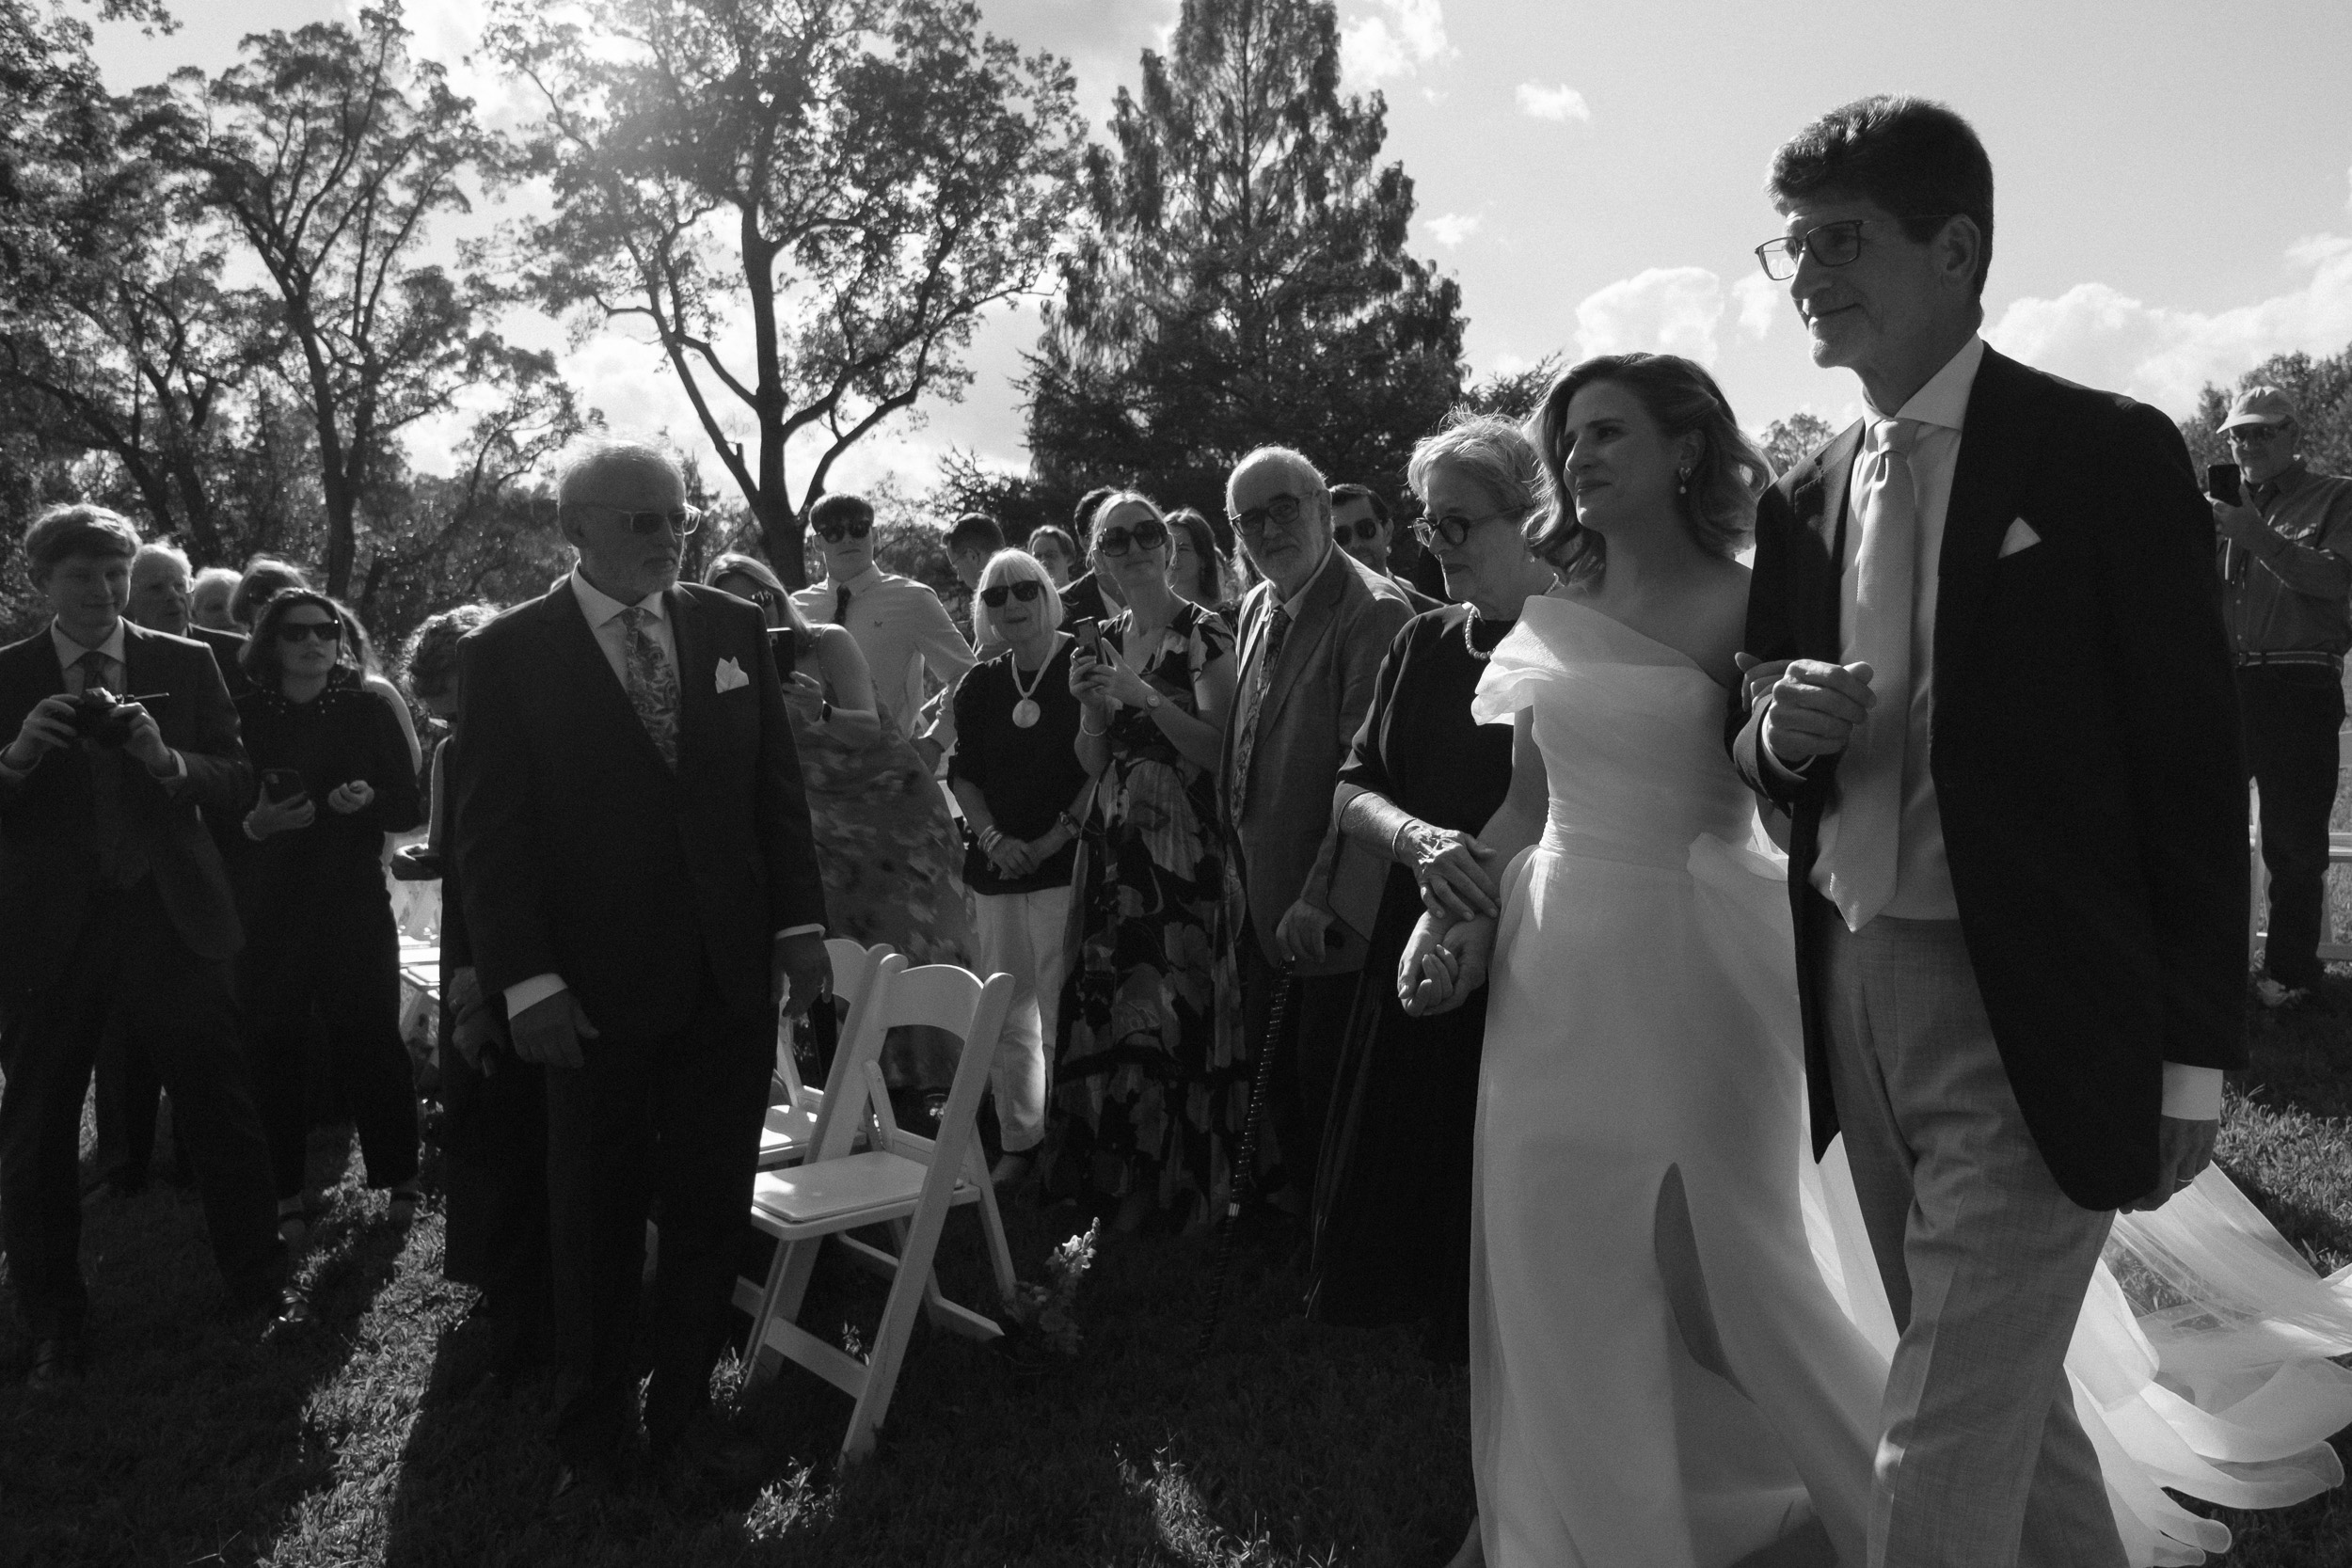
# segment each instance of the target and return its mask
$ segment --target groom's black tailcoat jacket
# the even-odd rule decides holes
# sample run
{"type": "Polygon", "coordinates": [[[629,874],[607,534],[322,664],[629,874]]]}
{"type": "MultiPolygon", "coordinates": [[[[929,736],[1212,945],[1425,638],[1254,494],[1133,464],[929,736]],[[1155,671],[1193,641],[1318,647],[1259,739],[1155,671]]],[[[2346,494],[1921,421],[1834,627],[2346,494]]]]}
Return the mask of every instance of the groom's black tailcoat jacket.
{"type": "Polygon", "coordinates": [[[451,778],[465,928],[482,987],[490,997],[536,974],[559,974],[600,1033],[644,1039],[684,1027],[707,976],[733,1011],[755,1015],[769,1006],[773,933],[826,920],[803,783],[762,618],[755,606],[691,583],[666,594],[680,689],[678,768],[667,768],[600,649],[568,580],[474,632],[460,644],[460,726],[451,778]]]}
{"type": "MultiPolygon", "coordinates": [[[[2002,1060],[2035,1141],[2062,1190],[2084,1208],[2113,1209],[2154,1183],[2163,1063],[2242,1068],[2249,843],[2233,675],[2211,567],[2214,531],[2181,435],[2159,410],[2057,379],[1987,350],[1970,395],[1944,532],[1933,638],[1931,764],[1963,933],[2002,1060]],[[2018,519],[2040,542],[2001,554],[2018,519]]],[[[1761,658],[1839,661],[1839,566],[1853,516],[1847,491],[1863,428],[1857,423],[1793,469],[1761,500],[1745,648],[1761,658]]],[[[1796,784],[1761,765],[1761,718],[1735,702],[1728,727],[1734,760],[1750,785],[1791,812],[1789,871],[1816,1154],[1837,1130],[1826,1057],[1820,939],[1836,911],[1811,885],[1822,815],[1836,791],[1836,758],[1820,758],[1796,784]]]]}

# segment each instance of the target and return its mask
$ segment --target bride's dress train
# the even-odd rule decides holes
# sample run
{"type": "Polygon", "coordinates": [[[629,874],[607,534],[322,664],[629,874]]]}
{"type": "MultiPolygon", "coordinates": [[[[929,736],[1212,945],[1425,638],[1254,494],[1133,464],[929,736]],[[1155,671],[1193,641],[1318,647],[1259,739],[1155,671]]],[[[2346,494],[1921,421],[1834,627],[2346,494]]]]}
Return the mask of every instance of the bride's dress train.
{"type": "MultiPolygon", "coordinates": [[[[1838,1145],[1817,1167],[1803,1129],[1802,1057],[1784,873],[1720,744],[1724,692],[1685,657],[1568,599],[1543,598],[1497,651],[1474,705],[1491,722],[1531,707],[1552,793],[1544,839],[1512,865],[1492,973],[1480,1102],[1472,1289],[1473,1453],[1487,1561],[1502,1565],[1731,1565],[1817,1522],[1844,1560],[1860,1561],[1880,1398],[1896,1333],[1838,1145]]],[[[2163,1489],[2241,1509],[2286,1506],[2343,1481],[2328,1435],[2352,1421],[2352,1375],[2328,1358],[2352,1353],[2352,1269],[2323,1282],[2217,1169],[2154,1213],[2120,1218],[2068,1357],[2078,1415],[2098,1447],[2124,1544],[2135,1564],[2194,1563],[2228,1545],[2227,1528],[2188,1513],[2163,1489]]]]}

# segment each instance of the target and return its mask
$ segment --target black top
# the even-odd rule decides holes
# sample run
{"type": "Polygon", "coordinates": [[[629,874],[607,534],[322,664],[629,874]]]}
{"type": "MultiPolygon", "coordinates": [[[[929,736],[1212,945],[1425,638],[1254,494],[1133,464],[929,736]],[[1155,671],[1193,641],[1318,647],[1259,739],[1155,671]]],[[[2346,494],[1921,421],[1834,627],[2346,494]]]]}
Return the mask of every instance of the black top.
{"type": "MultiPolygon", "coordinates": [[[[1011,715],[1020,698],[1011,651],[977,665],[963,675],[953,699],[957,743],[949,767],[949,780],[977,785],[997,827],[1015,839],[1029,840],[1047,834],[1088,779],[1074,751],[1082,707],[1069,687],[1069,666],[1073,643],[1064,642],[1034,678],[1028,693],[1041,711],[1035,726],[1016,727],[1011,715]]],[[[998,875],[975,838],[968,843],[964,876],[975,894],[1004,895],[1036,892],[1070,884],[1076,845],[1067,844],[1027,877],[1010,880],[998,875]]]]}
{"type": "MultiPolygon", "coordinates": [[[[1337,779],[1381,795],[1409,813],[1438,827],[1477,833],[1506,796],[1511,776],[1512,725],[1480,725],[1470,717],[1470,700],[1487,664],[1465,643],[1464,626],[1473,616],[1470,606],[1456,604],[1419,615],[1401,628],[1381,668],[1370,709],[1337,779]]],[[[1473,629],[1479,654],[1489,653],[1513,624],[1478,621],[1473,629]]],[[[1418,903],[1409,872],[1392,868],[1390,894],[1418,903]]]]}
{"type": "Polygon", "coordinates": [[[315,895],[372,889],[383,896],[383,833],[407,832],[424,819],[418,785],[399,723],[386,702],[341,671],[318,698],[298,705],[273,689],[251,687],[236,701],[243,738],[257,773],[286,768],[299,773],[316,812],[310,826],[272,835],[259,844],[238,832],[238,879],[250,924],[313,919],[322,907],[315,895]],[[375,792],[369,804],[351,814],[337,814],[327,802],[333,789],[354,780],[364,780],[375,792]]]}
{"type": "Polygon", "coordinates": [[[1094,573],[1089,572],[1075,578],[1059,592],[1064,612],[1064,626],[1069,626],[1083,619],[1106,622],[1118,610],[1108,604],[1094,573]]]}

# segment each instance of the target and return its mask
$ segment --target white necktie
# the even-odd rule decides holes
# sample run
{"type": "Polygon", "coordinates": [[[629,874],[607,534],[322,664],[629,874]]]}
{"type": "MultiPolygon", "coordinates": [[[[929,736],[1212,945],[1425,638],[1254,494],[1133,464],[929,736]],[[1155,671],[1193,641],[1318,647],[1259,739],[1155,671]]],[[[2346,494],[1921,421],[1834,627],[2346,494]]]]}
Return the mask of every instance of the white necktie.
{"type": "Polygon", "coordinates": [[[1851,929],[1858,930],[1886,906],[1897,889],[1912,699],[1919,516],[1911,453],[1922,427],[1915,420],[1886,420],[1871,427],[1868,437],[1876,454],[1856,501],[1862,531],[1857,558],[1854,633],[1846,659],[1869,663],[1875,703],[1839,766],[1834,842],[1824,847],[1829,863],[1829,895],[1851,929]]]}

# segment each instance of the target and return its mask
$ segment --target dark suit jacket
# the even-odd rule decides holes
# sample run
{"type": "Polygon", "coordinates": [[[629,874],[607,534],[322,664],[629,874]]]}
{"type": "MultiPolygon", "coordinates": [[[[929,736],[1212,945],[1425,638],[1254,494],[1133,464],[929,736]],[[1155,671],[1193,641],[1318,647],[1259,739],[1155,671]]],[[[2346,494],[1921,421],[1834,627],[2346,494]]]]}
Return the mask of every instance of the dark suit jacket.
{"type": "MultiPolygon", "coordinates": [[[[1971,392],[1942,544],[1934,636],[1931,764],[1963,934],[1999,1051],[2027,1123],[2059,1186],[2085,1208],[2113,1208],[2153,1183],[2163,1062],[2241,1068],[2248,882],[2246,805],[2233,673],[2210,568],[2214,531],[2180,434],[2160,411],[2044,374],[1988,350],[1971,392]],[[2022,518],[2041,542],[2002,557],[2011,522],[2022,518]]],[[[1854,425],[1787,476],[1762,499],[1745,647],[1762,658],[1840,659],[1838,580],[1850,515],[1846,491],[1863,432],[1854,425]]],[[[1836,789],[1836,759],[1818,761],[1795,785],[1760,764],[1761,714],[1735,706],[1729,721],[1734,759],[1749,784],[1791,811],[1790,869],[1815,1141],[1823,1148],[1837,1127],[1824,1053],[1820,937],[1836,912],[1810,886],[1821,816],[1836,789]]]]}
{"type": "Polygon", "coordinates": [[[233,699],[243,694],[254,685],[239,660],[246,640],[245,634],[226,631],[191,624],[187,636],[207,645],[215,655],[230,695],[233,699]]]}
{"type": "MultiPolygon", "coordinates": [[[[1238,692],[1226,735],[1220,776],[1220,815],[1237,847],[1232,863],[1262,950],[1270,964],[1280,963],[1272,942],[1282,915],[1304,895],[1328,906],[1333,856],[1322,853],[1337,773],[1371,704],[1382,658],[1411,611],[1400,588],[1333,546],[1337,561],[1321,572],[1296,607],[1258,721],[1255,690],[1275,597],[1271,582],[1261,582],[1246,596],[1240,615],[1238,692]],[[1239,738],[1258,721],[1247,815],[1235,820],[1233,764],[1239,738]]],[[[1365,955],[1360,942],[1335,941],[1324,963],[1299,965],[1302,975],[1348,973],[1360,968],[1365,955]]]]}
{"type": "MultiPolygon", "coordinates": [[[[195,642],[125,623],[123,655],[129,694],[143,696],[166,740],[185,758],[187,779],[170,791],[134,761],[122,769],[130,830],[143,841],[160,898],[190,950],[205,959],[226,960],[243,942],[229,880],[202,813],[233,819],[251,803],[255,778],[238,737],[238,719],[210,651],[195,642]]],[[[0,784],[0,996],[20,997],[60,971],[99,882],[90,755],[79,746],[49,752],[19,785],[0,784]]],[[[0,650],[0,724],[11,740],[37,703],[68,688],[47,626],[35,635],[0,650]]]]}
{"type": "Polygon", "coordinates": [[[454,844],[466,933],[485,991],[494,995],[536,974],[559,974],[603,1034],[643,1037],[682,1027],[707,974],[731,1009],[755,1015],[769,1006],[773,933],[826,919],[800,767],[760,612],[719,591],[683,584],[667,594],[680,684],[680,763],[675,775],[663,763],[605,657],[567,581],[476,631],[461,643],[458,742],[452,768],[454,844]],[[748,679],[723,693],[716,683],[724,659],[748,679]]]}

